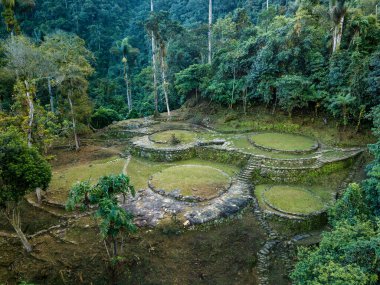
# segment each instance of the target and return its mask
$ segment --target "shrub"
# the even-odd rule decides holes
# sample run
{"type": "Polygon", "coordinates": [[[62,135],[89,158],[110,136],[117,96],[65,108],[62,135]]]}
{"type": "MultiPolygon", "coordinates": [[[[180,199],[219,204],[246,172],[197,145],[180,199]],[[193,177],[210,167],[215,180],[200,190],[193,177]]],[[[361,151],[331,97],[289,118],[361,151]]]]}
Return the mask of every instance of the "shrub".
{"type": "Polygon", "coordinates": [[[92,126],[98,129],[103,128],[109,125],[114,121],[118,121],[122,118],[121,117],[115,110],[102,107],[101,107],[95,111],[91,118],[91,122],[92,126]]]}

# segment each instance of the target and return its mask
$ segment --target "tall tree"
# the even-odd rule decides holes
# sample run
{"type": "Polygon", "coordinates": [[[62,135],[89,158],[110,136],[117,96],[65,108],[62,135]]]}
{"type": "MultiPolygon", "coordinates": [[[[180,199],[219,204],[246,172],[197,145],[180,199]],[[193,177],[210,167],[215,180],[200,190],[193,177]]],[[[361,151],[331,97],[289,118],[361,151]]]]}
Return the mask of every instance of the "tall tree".
{"type": "Polygon", "coordinates": [[[1,162],[0,167],[0,210],[5,216],[16,232],[27,252],[32,252],[32,247],[21,228],[21,223],[19,207],[20,202],[27,193],[32,191],[37,187],[47,188],[51,178],[51,171],[50,166],[43,158],[35,148],[29,147],[25,141],[19,133],[13,129],[0,132],[0,158],[1,162]]]}
{"type": "Polygon", "coordinates": [[[158,50],[158,56],[161,72],[162,90],[163,90],[166,106],[168,116],[170,117],[169,90],[168,72],[167,53],[168,44],[173,37],[181,33],[182,33],[182,27],[176,21],[172,21],[169,17],[169,14],[166,12],[158,12],[160,13],[151,14],[149,18],[146,22],[145,26],[149,33],[153,33],[154,37],[157,42],[158,50]]]}
{"type": "Polygon", "coordinates": [[[126,87],[126,93],[128,108],[128,112],[130,113],[131,112],[133,108],[132,101],[132,91],[131,82],[129,74],[132,61],[136,56],[138,52],[138,50],[134,48],[133,48],[129,42],[129,38],[124,38],[121,43],[122,52],[123,58],[122,57],[123,69],[124,80],[126,87]],[[131,62],[129,65],[129,61],[131,62]]]}
{"type": "Polygon", "coordinates": [[[20,84],[19,87],[23,86],[14,91],[22,92],[28,107],[27,138],[28,145],[31,146],[33,141],[33,129],[35,121],[35,95],[36,91],[35,86],[38,82],[47,78],[47,76],[56,72],[56,67],[54,63],[50,61],[46,55],[28,39],[19,35],[18,37],[12,37],[5,42],[5,53],[8,61],[7,68],[10,73],[14,74],[20,84]]]}
{"type": "Polygon", "coordinates": [[[209,9],[208,26],[208,63],[211,64],[212,60],[212,31],[213,13],[213,4],[212,0],[209,0],[209,9]]]}
{"type": "Polygon", "coordinates": [[[79,150],[80,144],[78,134],[78,122],[88,122],[90,118],[91,106],[87,93],[88,87],[88,83],[87,78],[93,73],[93,69],[90,64],[89,60],[91,60],[92,56],[91,52],[86,49],[84,41],[78,37],[73,35],[62,33],[57,33],[47,37],[45,41],[41,46],[47,52],[52,54],[54,58],[53,59],[57,66],[59,75],[58,77],[59,87],[63,96],[67,99],[69,110],[69,117],[71,122],[75,145],[76,150],[79,150]]]}
{"type": "Polygon", "coordinates": [[[345,0],[330,0],[330,14],[333,24],[333,52],[335,52],[340,49],[341,42],[343,33],[344,22],[347,9],[345,6],[345,0]]]}
{"type": "MultiPolygon", "coordinates": [[[[155,36],[152,30],[151,35],[151,41],[152,55],[152,59],[153,79],[153,83],[154,103],[155,107],[154,111],[154,115],[157,116],[159,115],[158,106],[158,95],[157,84],[158,86],[157,79],[157,62],[156,64],[157,58],[156,60],[157,57],[156,48],[157,50],[155,36]]],[[[154,4],[153,0],[151,0],[151,13],[155,12],[154,11],[154,4]]]]}

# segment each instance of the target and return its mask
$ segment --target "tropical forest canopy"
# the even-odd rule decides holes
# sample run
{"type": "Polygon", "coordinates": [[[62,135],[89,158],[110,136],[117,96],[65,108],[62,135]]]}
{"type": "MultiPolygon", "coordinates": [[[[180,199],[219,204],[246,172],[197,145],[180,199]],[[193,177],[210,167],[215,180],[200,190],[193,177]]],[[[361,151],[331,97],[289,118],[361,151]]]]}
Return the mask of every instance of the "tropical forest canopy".
{"type": "MultiPolygon", "coordinates": [[[[79,123],[88,124],[91,112],[98,118],[110,116],[114,119],[151,115],[155,110],[151,39],[152,32],[156,40],[158,95],[158,112],[167,111],[163,92],[167,89],[170,108],[175,110],[190,98],[195,96],[227,106],[263,104],[284,110],[290,114],[296,110],[322,111],[337,118],[345,125],[365,118],[378,103],[379,83],[376,79],[379,66],[379,42],[380,32],[376,17],[376,0],[336,1],[317,1],[313,0],[285,1],[265,1],[213,1],[212,62],[208,65],[208,1],[154,1],[154,13],[150,12],[151,8],[150,1],[105,1],[99,0],[77,1],[48,1],[18,0],[10,7],[4,0],[3,11],[4,22],[1,33],[6,39],[12,31],[16,35],[23,35],[39,53],[50,52],[44,47],[53,45],[57,36],[66,44],[75,37],[84,50],[81,54],[79,49],[70,51],[85,57],[89,67],[82,74],[85,80],[81,88],[90,99],[91,104],[84,103],[89,99],[80,97],[76,103],[82,118],[78,118],[79,123]],[[165,70],[166,83],[162,84],[161,70],[165,70]],[[164,57],[162,67],[160,57],[164,57]]],[[[9,110],[14,103],[12,92],[15,78],[3,70],[1,86],[1,102],[3,110],[9,110]]],[[[50,75],[58,108],[65,108],[59,102],[65,95],[61,92],[65,85],[53,69],[50,75]]],[[[42,106],[49,104],[49,85],[39,80],[36,90],[36,97],[42,106]]],[[[2,65],[6,65],[5,56],[2,65]]],[[[46,64],[46,57],[41,55],[46,64]]]]}

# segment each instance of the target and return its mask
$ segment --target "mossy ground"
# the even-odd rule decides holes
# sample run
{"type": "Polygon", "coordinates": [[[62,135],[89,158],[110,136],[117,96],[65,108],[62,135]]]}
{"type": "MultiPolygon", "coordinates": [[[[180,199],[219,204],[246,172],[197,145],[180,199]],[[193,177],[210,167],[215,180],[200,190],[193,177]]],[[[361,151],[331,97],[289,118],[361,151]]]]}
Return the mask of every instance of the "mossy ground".
{"type": "Polygon", "coordinates": [[[282,133],[265,132],[263,133],[259,133],[251,136],[252,141],[258,145],[264,147],[282,151],[301,151],[310,150],[317,142],[311,138],[305,136],[301,136],[292,134],[282,133]]]}
{"type": "Polygon", "coordinates": [[[188,196],[195,196],[207,199],[217,196],[219,192],[227,190],[230,184],[230,178],[227,174],[216,168],[208,166],[198,165],[183,165],[181,166],[176,166],[165,169],[160,172],[153,174],[151,182],[156,189],[161,189],[167,192],[171,192],[175,190],[180,190],[181,195],[188,196]]]}
{"type": "MultiPolygon", "coordinates": [[[[185,231],[180,225],[173,223],[169,225],[154,229],[142,229],[135,235],[124,238],[126,263],[124,273],[120,275],[119,284],[218,284],[222,285],[237,284],[257,284],[257,277],[254,269],[257,262],[255,253],[260,249],[265,236],[251,212],[246,212],[241,217],[220,224],[204,226],[201,230],[185,231]]],[[[107,256],[98,230],[92,218],[84,217],[62,232],[58,237],[48,234],[31,239],[35,251],[30,255],[24,254],[21,245],[17,239],[4,239],[0,237],[0,283],[11,284],[18,284],[18,280],[24,280],[34,284],[110,284],[110,276],[107,267],[107,256]]],[[[284,277],[279,277],[276,284],[286,284],[284,277]]]]}

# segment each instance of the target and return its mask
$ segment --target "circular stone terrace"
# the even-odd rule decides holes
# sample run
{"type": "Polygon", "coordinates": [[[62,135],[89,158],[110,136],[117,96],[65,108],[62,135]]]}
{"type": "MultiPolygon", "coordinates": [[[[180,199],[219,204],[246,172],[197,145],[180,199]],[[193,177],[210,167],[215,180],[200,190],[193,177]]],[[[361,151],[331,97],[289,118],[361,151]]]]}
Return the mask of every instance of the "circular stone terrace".
{"type": "Polygon", "coordinates": [[[319,143],[312,138],[300,135],[284,133],[268,132],[262,133],[257,133],[251,136],[250,140],[253,145],[259,148],[269,151],[288,153],[303,154],[311,153],[316,151],[319,147],[319,143]]]}
{"type": "Polygon", "coordinates": [[[157,173],[153,174],[149,181],[149,187],[157,193],[171,197],[181,201],[197,202],[210,200],[220,196],[230,188],[232,180],[228,174],[214,167],[198,165],[183,165],[179,166],[175,166],[167,168],[157,173]]]}
{"type": "MultiPolygon", "coordinates": [[[[133,156],[140,157],[156,163],[173,163],[193,159],[199,159],[206,161],[238,165],[241,169],[240,173],[232,177],[213,167],[207,166],[207,162],[201,165],[171,166],[163,170],[152,172],[147,180],[147,186],[138,193],[125,207],[134,213],[138,220],[141,219],[141,224],[156,225],[161,220],[173,214],[184,219],[185,223],[194,224],[200,224],[237,213],[247,205],[253,199],[252,190],[253,183],[252,176],[257,175],[271,180],[268,184],[276,183],[280,185],[270,187],[262,193],[262,198],[267,209],[277,213],[292,216],[301,219],[324,212],[326,207],[325,203],[316,195],[303,186],[291,186],[298,174],[313,173],[327,164],[344,161],[354,157],[361,153],[362,149],[334,149],[324,145],[320,145],[317,140],[303,135],[274,132],[265,132],[245,134],[223,134],[200,127],[182,125],[178,128],[168,129],[160,129],[160,125],[155,125],[151,130],[145,129],[140,136],[133,138],[130,144],[130,151],[133,156]]],[[[349,167],[350,163],[346,163],[344,167],[349,167]]]]}
{"type": "Polygon", "coordinates": [[[295,216],[305,217],[310,215],[323,212],[325,209],[325,205],[322,200],[306,187],[302,186],[286,185],[275,185],[267,188],[262,194],[263,200],[267,206],[273,210],[286,214],[290,215],[295,216]]]}
{"type": "Polygon", "coordinates": [[[169,130],[165,131],[157,132],[149,136],[149,140],[155,143],[169,146],[173,146],[181,144],[188,144],[196,142],[198,138],[198,133],[194,132],[195,131],[183,130],[169,130]]]}

